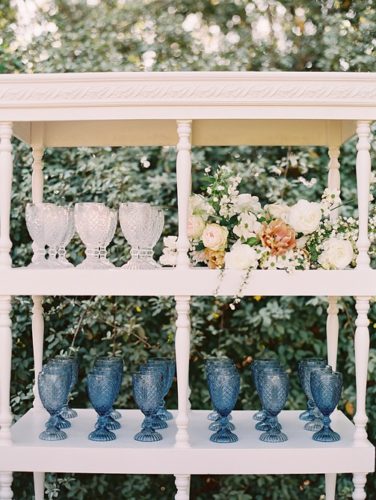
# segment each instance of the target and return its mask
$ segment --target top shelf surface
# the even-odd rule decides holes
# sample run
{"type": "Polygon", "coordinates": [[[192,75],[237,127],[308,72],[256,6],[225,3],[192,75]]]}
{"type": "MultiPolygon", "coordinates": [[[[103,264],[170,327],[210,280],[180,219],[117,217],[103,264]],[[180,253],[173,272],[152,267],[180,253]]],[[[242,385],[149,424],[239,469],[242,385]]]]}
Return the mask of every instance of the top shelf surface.
{"type": "Polygon", "coordinates": [[[0,75],[0,114],[2,121],[15,121],[15,135],[27,143],[50,146],[177,145],[176,120],[193,120],[192,145],[339,145],[354,134],[356,120],[376,120],[376,75],[371,73],[246,72],[129,72],[125,73],[99,73],[0,75]]]}

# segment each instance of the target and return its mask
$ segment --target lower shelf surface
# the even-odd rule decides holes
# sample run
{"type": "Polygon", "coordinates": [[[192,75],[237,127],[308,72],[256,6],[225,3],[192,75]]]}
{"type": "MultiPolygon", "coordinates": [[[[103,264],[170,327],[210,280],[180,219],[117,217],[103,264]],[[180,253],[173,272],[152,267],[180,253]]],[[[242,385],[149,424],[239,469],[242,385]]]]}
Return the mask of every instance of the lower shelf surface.
{"type": "Polygon", "coordinates": [[[93,410],[86,409],[78,410],[78,418],[71,419],[72,427],[66,430],[69,439],[55,442],[42,441],[38,437],[48,416],[44,411],[33,410],[26,413],[12,428],[13,444],[0,447],[0,471],[39,471],[52,472],[154,474],[280,474],[373,472],[375,458],[374,447],[368,442],[361,446],[355,446],[353,441],[354,425],[339,410],[332,415],[332,426],[341,436],[341,441],[334,443],[319,443],[312,440],[312,433],[303,429],[304,424],[298,417],[301,411],[283,411],[279,419],[288,438],[287,443],[269,444],[259,440],[260,433],[254,429],[255,422],[252,418],[253,411],[234,411],[232,415],[239,441],[231,444],[217,444],[210,441],[208,410],[194,410],[190,412],[189,434],[190,448],[175,448],[176,420],[169,421],[169,428],[161,431],[164,440],[153,443],[136,442],[132,437],[139,431],[143,416],[138,410],[122,410],[121,429],[115,432],[118,438],[114,441],[102,443],[89,441],[87,436],[94,427],[96,415],[93,410]]]}

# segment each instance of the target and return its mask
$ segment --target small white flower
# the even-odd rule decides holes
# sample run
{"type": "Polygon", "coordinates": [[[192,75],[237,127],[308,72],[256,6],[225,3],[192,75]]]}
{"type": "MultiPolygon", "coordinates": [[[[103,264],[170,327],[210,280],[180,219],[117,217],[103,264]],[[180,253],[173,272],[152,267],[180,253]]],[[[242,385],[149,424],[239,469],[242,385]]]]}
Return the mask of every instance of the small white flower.
{"type": "Polygon", "coordinates": [[[338,238],[331,238],[327,240],[323,243],[323,251],[320,255],[318,259],[319,264],[325,269],[344,269],[350,264],[353,259],[354,255],[352,244],[347,240],[342,239],[338,238]]]}
{"type": "Polygon", "coordinates": [[[256,216],[252,213],[242,213],[239,217],[239,224],[234,227],[233,230],[234,234],[240,238],[246,240],[256,235],[261,229],[261,224],[257,220],[256,216]]]}
{"type": "Polygon", "coordinates": [[[291,226],[296,232],[300,232],[306,235],[310,234],[317,230],[320,224],[322,213],[321,207],[319,203],[313,202],[309,202],[306,200],[299,200],[296,204],[291,207],[288,219],[288,222],[291,226]]]}
{"type": "Polygon", "coordinates": [[[204,173],[210,173],[211,169],[211,167],[206,167],[204,171],[206,172],[204,173]]]}
{"type": "Polygon", "coordinates": [[[259,202],[259,198],[250,194],[240,194],[235,198],[233,199],[234,209],[236,213],[251,212],[258,213],[261,209],[261,205],[259,202]]]}
{"type": "Polygon", "coordinates": [[[251,268],[256,268],[258,264],[259,255],[253,248],[245,244],[236,243],[231,249],[231,251],[226,253],[225,258],[225,267],[229,269],[234,269],[245,270],[251,268]]]}
{"type": "Polygon", "coordinates": [[[166,248],[170,250],[176,250],[177,248],[177,236],[168,236],[163,238],[163,243],[166,248]]]}
{"type": "Polygon", "coordinates": [[[286,204],[282,204],[274,203],[275,204],[270,204],[265,206],[265,208],[273,218],[280,219],[281,219],[285,222],[289,222],[288,221],[290,210],[290,206],[289,208],[286,204]]]}
{"type": "Polygon", "coordinates": [[[213,208],[206,199],[206,198],[200,195],[195,194],[190,197],[189,202],[189,215],[198,215],[202,217],[205,222],[210,215],[214,215],[214,210],[213,208]]]}
{"type": "Polygon", "coordinates": [[[159,259],[160,264],[164,266],[175,266],[177,261],[177,253],[175,252],[166,252],[168,253],[163,252],[159,259]]]}

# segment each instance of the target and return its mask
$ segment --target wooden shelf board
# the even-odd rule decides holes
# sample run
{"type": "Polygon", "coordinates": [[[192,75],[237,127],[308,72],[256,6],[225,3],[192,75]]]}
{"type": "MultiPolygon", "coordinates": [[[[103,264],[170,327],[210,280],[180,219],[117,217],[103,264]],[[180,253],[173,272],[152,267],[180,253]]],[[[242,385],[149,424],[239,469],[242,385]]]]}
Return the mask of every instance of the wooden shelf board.
{"type": "MultiPolygon", "coordinates": [[[[193,268],[185,270],[166,268],[155,270],[129,271],[118,268],[111,270],[82,270],[78,269],[32,270],[25,268],[0,269],[0,295],[58,295],[67,296],[78,295],[171,296],[178,295],[209,296],[214,294],[220,279],[220,272],[203,268],[193,268]]],[[[283,296],[376,296],[376,270],[356,270],[332,271],[318,270],[286,272],[281,270],[273,271],[252,271],[247,285],[244,289],[244,295],[283,296]]],[[[218,295],[229,296],[235,295],[239,290],[245,274],[240,271],[227,270],[224,274],[218,291],[218,295]]]]}
{"type": "Polygon", "coordinates": [[[267,444],[259,440],[260,433],[254,429],[253,411],[233,411],[233,419],[239,439],[237,443],[225,445],[209,442],[207,410],[191,411],[189,429],[191,448],[180,449],[175,447],[176,426],[174,421],[170,422],[168,429],[161,431],[164,440],[154,443],[138,443],[132,438],[140,427],[142,416],[138,410],[122,410],[122,428],[116,432],[117,440],[106,443],[96,443],[88,440],[87,435],[93,428],[95,421],[94,410],[78,410],[79,418],[72,420],[72,428],[67,430],[68,440],[56,442],[45,442],[38,438],[48,415],[43,411],[30,410],[12,428],[13,444],[2,448],[0,455],[0,470],[92,473],[167,474],[283,474],[369,472],[374,471],[374,447],[368,442],[363,446],[355,446],[353,442],[354,426],[340,411],[333,415],[333,428],[340,433],[342,440],[336,443],[318,443],[312,440],[312,433],[303,429],[304,423],[298,419],[299,411],[284,411],[280,417],[284,432],[288,435],[288,441],[280,444],[267,444]]]}

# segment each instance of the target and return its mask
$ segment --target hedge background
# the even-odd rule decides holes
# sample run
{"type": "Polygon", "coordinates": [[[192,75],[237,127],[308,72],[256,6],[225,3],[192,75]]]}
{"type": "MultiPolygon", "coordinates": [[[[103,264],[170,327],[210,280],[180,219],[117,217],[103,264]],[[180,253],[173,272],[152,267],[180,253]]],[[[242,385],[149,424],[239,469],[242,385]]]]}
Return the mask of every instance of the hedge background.
{"type": "MultiPolygon", "coordinates": [[[[0,72],[40,72],[198,70],[376,71],[376,11],[372,0],[310,1],[182,0],[178,3],[159,0],[127,1],[115,0],[48,0],[32,2],[31,17],[19,17],[10,1],[0,0],[0,72]]],[[[230,299],[196,298],[192,300],[191,402],[193,408],[210,408],[203,370],[203,358],[216,353],[226,354],[235,360],[243,377],[238,408],[253,408],[257,402],[250,379],[249,365],[255,356],[274,352],[291,372],[291,387],[288,408],[304,407],[304,398],[296,377],[296,362],[306,356],[326,354],[325,343],[326,300],[322,298],[258,297],[244,298],[235,313],[229,309],[230,299]]],[[[75,397],[76,406],[87,406],[85,375],[95,356],[116,348],[126,356],[127,364],[119,406],[132,407],[130,372],[152,354],[172,355],[174,351],[174,301],[170,298],[77,297],[69,298],[47,297],[44,302],[46,326],[45,359],[69,347],[79,317],[87,310],[77,342],[81,364],[80,382],[75,397]]],[[[79,148],[45,150],[45,199],[52,202],[103,201],[113,208],[128,200],[151,201],[164,207],[166,214],[165,236],[176,232],[175,148],[79,148]],[[151,163],[146,169],[143,156],[151,163]]],[[[292,202],[301,197],[316,201],[325,185],[328,159],[325,148],[193,148],[193,173],[194,191],[198,192],[205,165],[232,164],[244,176],[243,190],[259,196],[263,203],[281,200],[292,202]]],[[[197,476],[192,478],[191,498],[199,500],[324,499],[324,477],[304,476],[197,476]]],[[[172,499],[175,489],[173,476],[60,475],[48,475],[47,498],[73,499],[172,499]]],[[[32,405],[31,299],[17,296],[13,302],[13,357],[12,408],[16,419],[32,405]]],[[[31,200],[31,156],[28,148],[14,140],[15,160],[12,207],[13,264],[22,266],[31,260],[31,246],[24,219],[25,204],[31,200]]],[[[355,312],[353,299],[340,300],[340,332],[338,369],[344,373],[345,386],[340,406],[350,418],[355,413],[355,392],[353,343],[355,312]]],[[[341,164],[344,212],[356,214],[355,191],[355,142],[351,141],[342,148],[341,164]]],[[[376,352],[371,348],[369,370],[368,412],[370,440],[375,441],[375,394],[376,352]]],[[[16,473],[14,481],[15,500],[32,499],[32,474],[16,473]]],[[[129,250],[119,228],[110,249],[111,260],[119,266],[128,258],[129,250]]],[[[338,499],[351,498],[351,476],[339,476],[337,491],[338,499]]],[[[84,256],[77,235],[69,248],[70,258],[77,264],[84,256]]],[[[376,327],[376,307],[372,304],[370,315],[371,341],[376,327]]],[[[369,476],[367,488],[371,499],[376,490],[376,479],[369,476]]],[[[176,388],[169,395],[169,406],[176,407],[176,388]]],[[[371,151],[374,161],[376,146],[374,142],[371,151]]]]}

